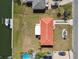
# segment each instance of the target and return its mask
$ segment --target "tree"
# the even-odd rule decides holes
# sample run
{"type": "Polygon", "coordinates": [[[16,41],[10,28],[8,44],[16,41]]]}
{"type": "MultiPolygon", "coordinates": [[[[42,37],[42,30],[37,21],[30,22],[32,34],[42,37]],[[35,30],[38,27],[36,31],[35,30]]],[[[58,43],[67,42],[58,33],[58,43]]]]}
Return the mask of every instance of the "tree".
{"type": "Polygon", "coordinates": [[[39,59],[44,57],[46,54],[46,52],[38,52],[36,55],[35,59],[39,59]]]}

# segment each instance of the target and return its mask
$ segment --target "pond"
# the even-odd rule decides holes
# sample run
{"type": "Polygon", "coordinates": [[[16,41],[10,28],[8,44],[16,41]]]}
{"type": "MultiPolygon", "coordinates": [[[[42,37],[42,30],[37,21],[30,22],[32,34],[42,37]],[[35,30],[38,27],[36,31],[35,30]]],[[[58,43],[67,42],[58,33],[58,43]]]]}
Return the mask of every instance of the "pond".
{"type": "Polygon", "coordinates": [[[11,18],[12,16],[12,0],[0,0],[0,17],[6,17],[4,18],[8,17],[11,18]]]}

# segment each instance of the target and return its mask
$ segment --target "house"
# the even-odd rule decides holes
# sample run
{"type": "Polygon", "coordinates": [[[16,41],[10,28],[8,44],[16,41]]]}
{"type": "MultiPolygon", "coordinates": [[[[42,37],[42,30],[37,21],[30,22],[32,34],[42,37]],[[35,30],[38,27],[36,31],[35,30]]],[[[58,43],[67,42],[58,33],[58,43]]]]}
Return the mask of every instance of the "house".
{"type": "Polygon", "coordinates": [[[43,17],[43,19],[42,17],[40,21],[41,31],[40,29],[41,33],[40,38],[40,43],[42,47],[46,47],[44,46],[49,47],[50,47],[54,45],[54,41],[53,34],[54,30],[53,29],[53,19],[49,17],[43,17]]]}
{"type": "Polygon", "coordinates": [[[55,28],[54,21],[52,18],[48,17],[44,17],[40,19],[40,23],[35,25],[35,34],[36,38],[39,38],[40,39],[40,43],[42,47],[46,47],[44,46],[48,47],[52,47],[54,45],[54,41],[53,34],[55,28]]]}
{"type": "Polygon", "coordinates": [[[39,12],[44,13],[45,11],[45,0],[33,0],[32,7],[34,13],[41,13],[39,12]]]}

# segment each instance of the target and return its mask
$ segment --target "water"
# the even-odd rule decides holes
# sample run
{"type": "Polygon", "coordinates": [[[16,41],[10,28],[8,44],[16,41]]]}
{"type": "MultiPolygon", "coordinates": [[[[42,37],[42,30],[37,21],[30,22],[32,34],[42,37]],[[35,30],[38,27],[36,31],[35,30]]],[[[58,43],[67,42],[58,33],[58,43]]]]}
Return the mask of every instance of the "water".
{"type": "Polygon", "coordinates": [[[11,31],[13,31],[4,25],[4,20],[2,23],[2,18],[7,18],[5,17],[10,18],[12,18],[12,7],[11,9],[12,5],[12,1],[10,0],[0,0],[0,59],[7,59],[8,56],[11,56],[12,52],[11,54],[11,31]]]}
{"type": "Polygon", "coordinates": [[[23,53],[25,54],[22,54],[22,59],[31,59],[31,55],[27,53],[23,53]]]}
{"type": "Polygon", "coordinates": [[[4,23],[2,25],[2,20],[0,18],[0,56],[4,57],[4,59],[6,59],[7,56],[11,56],[11,29],[7,27],[6,27],[4,23]]]}
{"type": "Polygon", "coordinates": [[[11,18],[12,16],[12,0],[0,0],[0,17],[7,17],[11,18]]]}

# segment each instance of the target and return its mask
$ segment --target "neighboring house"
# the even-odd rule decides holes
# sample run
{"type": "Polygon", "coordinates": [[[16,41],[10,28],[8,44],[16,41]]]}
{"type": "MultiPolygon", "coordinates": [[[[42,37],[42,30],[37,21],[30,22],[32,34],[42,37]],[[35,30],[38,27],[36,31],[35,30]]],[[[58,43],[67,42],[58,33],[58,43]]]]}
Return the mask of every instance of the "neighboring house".
{"type": "Polygon", "coordinates": [[[33,0],[33,2],[32,6],[33,12],[37,12],[35,11],[41,12],[45,12],[45,0],[33,0]]]}
{"type": "Polygon", "coordinates": [[[32,6],[33,12],[37,11],[35,10],[41,11],[42,9],[42,13],[43,11],[44,13],[46,8],[50,9],[54,6],[57,6],[58,8],[58,6],[67,4],[72,2],[72,0],[20,0],[21,2],[21,4],[27,4],[28,6],[32,6]]]}

